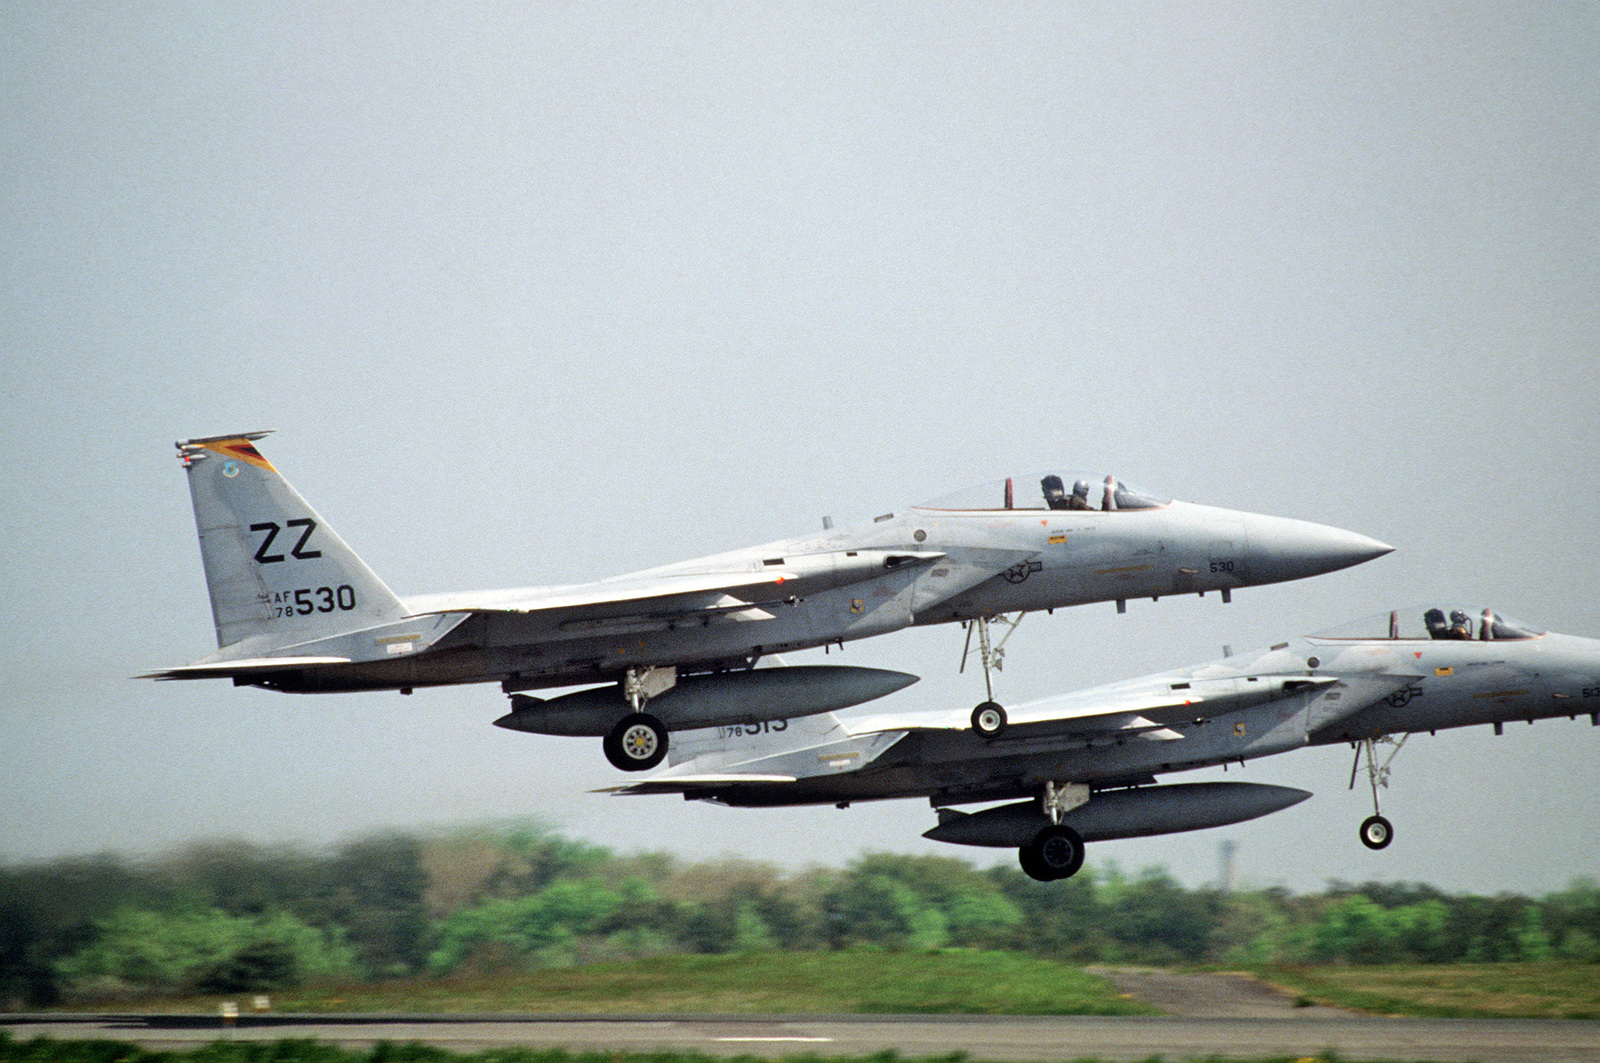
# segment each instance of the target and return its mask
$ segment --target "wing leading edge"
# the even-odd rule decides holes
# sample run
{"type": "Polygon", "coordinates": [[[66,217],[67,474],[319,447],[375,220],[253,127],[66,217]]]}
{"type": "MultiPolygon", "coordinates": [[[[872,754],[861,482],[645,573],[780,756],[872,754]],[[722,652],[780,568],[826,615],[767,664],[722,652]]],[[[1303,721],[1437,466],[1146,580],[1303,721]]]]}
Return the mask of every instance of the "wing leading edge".
{"type": "Polygon", "coordinates": [[[651,604],[653,612],[696,612],[705,608],[706,596],[728,595],[748,605],[774,605],[861,581],[911,565],[928,565],[946,556],[937,552],[910,553],[879,550],[861,550],[741,561],[737,570],[701,572],[652,571],[586,585],[408,597],[404,602],[413,614],[443,612],[555,613],[651,604]]]}

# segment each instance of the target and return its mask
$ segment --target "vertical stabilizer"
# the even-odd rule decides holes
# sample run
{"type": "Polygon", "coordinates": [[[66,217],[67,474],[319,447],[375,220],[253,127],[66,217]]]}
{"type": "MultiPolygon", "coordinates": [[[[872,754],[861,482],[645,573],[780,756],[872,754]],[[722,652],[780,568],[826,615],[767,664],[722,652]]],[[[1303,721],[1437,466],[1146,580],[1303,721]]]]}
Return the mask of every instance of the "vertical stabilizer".
{"type": "Polygon", "coordinates": [[[253,442],[269,433],[257,432],[190,440],[176,444],[188,476],[219,647],[225,648],[250,639],[255,654],[343,631],[365,628],[406,615],[398,599],[259,452],[253,442]]]}

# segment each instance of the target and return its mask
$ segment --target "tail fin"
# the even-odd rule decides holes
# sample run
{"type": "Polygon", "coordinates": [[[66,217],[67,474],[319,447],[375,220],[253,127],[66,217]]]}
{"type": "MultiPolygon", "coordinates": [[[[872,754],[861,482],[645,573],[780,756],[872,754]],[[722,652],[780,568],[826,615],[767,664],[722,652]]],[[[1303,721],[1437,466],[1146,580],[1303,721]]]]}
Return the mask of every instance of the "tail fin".
{"type": "Polygon", "coordinates": [[[398,599],[259,452],[252,442],[270,433],[257,432],[195,439],[175,444],[188,476],[219,648],[251,640],[253,650],[292,645],[337,632],[364,628],[405,616],[405,611],[398,599]]]}

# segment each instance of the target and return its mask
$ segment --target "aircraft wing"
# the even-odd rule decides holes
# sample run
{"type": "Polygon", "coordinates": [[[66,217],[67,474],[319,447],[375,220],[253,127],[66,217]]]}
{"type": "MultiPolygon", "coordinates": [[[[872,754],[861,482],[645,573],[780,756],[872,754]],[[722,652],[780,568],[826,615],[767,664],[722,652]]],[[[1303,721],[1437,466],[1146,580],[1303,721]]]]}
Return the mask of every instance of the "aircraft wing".
{"type": "Polygon", "coordinates": [[[877,577],[885,571],[929,565],[945,557],[943,553],[860,549],[783,557],[730,559],[721,570],[655,570],[584,585],[414,597],[402,601],[405,616],[370,629],[339,633],[278,649],[280,656],[261,655],[240,644],[185,666],[163,669],[139,677],[165,680],[261,677],[271,672],[364,663],[458,645],[475,637],[465,622],[475,615],[492,614],[522,618],[529,639],[557,639],[636,634],[698,623],[747,622],[773,619],[773,611],[809,595],[877,577]]]}
{"type": "MultiPolygon", "coordinates": [[[[1330,686],[1340,680],[1326,676],[1247,676],[1203,680],[1175,676],[1165,681],[1144,681],[1098,688],[1007,708],[1007,733],[1018,737],[1068,733],[1076,734],[1144,732],[1155,738],[1180,737],[1168,729],[1175,725],[1202,720],[1296,694],[1330,686]]],[[[963,731],[971,729],[970,713],[962,709],[925,713],[882,714],[847,721],[852,736],[882,732],[963,731]]]]}
{"type": "Polygon", "coordinates": [[[737,569],[720,571],[651,571],[585,585],[415,597],[404,601],[411,614],[489,612],[527,614],[566,628],[592,620],[608,628],[619,622],[667,624],[683,618],[724,616],[731,619],[767,619],[765,608],[791,603],[797,598],[876,577],[887,570],[930,564],[944,557],[944,553],[873,550],[853,550],[810,555],[746,560],[737,569]]]}

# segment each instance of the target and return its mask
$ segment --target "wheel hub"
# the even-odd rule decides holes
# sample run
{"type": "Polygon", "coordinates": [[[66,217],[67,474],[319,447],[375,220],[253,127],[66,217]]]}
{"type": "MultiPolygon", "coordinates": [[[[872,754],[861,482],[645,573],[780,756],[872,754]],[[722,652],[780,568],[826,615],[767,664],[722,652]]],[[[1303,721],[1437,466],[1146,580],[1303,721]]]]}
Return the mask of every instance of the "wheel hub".
{"type": "Polygon", "coordinates": [[[1070,866],[1072,862],[1075,848],[1069,840],[1058,836],[1054,836],[1046,841],[1041,850],[1041,856],[1045,864],[1053,869],[1060,869],[1070,866]]]}
{"type": "Polygon", "coordinates": [[[654,733],[650,728],[642,726],[635,726],[628,729],[623,736],[622,747],[626,755],[637,760],[647,759],[655,752],[656,742],[654,733]]]}

